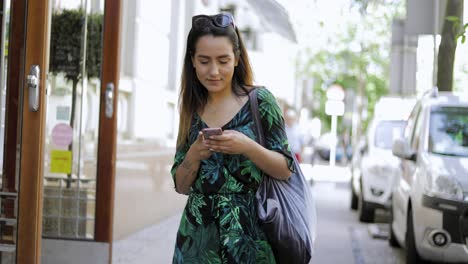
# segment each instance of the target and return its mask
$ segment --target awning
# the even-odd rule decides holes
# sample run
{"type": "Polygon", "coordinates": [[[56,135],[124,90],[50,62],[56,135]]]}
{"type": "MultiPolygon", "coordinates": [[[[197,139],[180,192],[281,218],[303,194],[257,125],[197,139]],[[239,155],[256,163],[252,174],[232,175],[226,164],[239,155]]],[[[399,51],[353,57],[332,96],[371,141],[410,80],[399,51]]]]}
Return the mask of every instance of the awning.
{"type": "Polygon", "coordinates": [[[289,15],[285,8],[278,3],[274,0],[246,0],[249,4],[262,21],[265,26],[267,31],[275,32],[287,39],[297,44],[296,34],[290,22],[289,15]]]}

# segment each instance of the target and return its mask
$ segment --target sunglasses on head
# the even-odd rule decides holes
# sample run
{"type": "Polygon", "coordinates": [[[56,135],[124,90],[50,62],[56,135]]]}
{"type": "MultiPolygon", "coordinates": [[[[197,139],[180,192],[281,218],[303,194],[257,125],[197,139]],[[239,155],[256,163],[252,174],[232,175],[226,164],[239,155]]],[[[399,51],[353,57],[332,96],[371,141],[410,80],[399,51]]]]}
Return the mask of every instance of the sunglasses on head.
{"type": "Polygon", "coordinates": [[[207,26],[211,24],[210,23],[216,26],[221,28],[225,28],[231,25],[235,28],[235,26],[234,19],[232,15],[228,13],[219,13],[221,14],[211,15],[212,16],[204,15],[197,15],[192,17],[192,28],[202,28],[207,26]]]}

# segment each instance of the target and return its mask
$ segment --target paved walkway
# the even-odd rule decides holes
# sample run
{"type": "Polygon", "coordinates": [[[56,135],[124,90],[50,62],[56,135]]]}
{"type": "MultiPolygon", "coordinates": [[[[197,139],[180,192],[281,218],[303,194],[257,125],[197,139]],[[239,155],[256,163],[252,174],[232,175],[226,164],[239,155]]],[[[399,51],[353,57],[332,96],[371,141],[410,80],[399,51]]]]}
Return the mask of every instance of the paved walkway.
{"type": "MultiPolygon", "coordinates": [[[[122,239],[114,242],[113,251],[113,263],[118,264],[142,264],[165,263],[171,263],[174,249],[176,232],[179,225],[181,213],[166,218],[158,223],[122,239]]],[[[308,164],[300,164],[303,172],[308,180],[312,179],[317,182],[349,182],[350,177],[349,168],[342,166],[330,167],[326,165],[318,165],[312,166],[308,164]]]]}
{"type": "Polygon", "coordinates": [[[112,263],[119,264],[143,264],[166,263],[172,263],[172,259],[175,243],[175,238],[180,219],[180,214],[169,217],[157,224],[142,230],[123,239],[113,243],[113,259],[112,263]]]}

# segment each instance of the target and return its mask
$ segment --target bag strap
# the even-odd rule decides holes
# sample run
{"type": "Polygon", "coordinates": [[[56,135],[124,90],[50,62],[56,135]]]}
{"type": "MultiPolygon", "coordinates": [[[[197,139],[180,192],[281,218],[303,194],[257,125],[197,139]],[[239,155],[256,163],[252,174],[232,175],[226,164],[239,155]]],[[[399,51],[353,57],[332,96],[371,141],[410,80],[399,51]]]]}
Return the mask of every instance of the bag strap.
{"type": "Polygon", "coordinates": [[[249,93],[250,106],[251,110],[252,117],[254,122],[257,133],[258,141],[262,146],[265,146],[265,142],[264,137],[260,114],[258,104],[257,92],[258,88],[254,87],[249,93]]]}

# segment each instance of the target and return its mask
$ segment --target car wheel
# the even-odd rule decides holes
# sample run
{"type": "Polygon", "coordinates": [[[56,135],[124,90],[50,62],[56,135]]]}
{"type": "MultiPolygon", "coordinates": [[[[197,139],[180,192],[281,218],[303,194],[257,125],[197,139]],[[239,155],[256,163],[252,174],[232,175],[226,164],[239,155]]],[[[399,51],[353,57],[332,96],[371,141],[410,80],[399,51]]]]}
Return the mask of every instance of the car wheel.
{"type": "Polygon", "coordinates": [[[411,263],[423,263],[423,261],[419,255],[417,251],[415,239],[414,234],[414,229],[412,211],[410,207],[408,211],[407,221],[406,242],[405,240],[406,246],[406,263],[410,264],[411,263]]]}
{"type": "Polygon", "coordinates": [[[353,187],[352,186],[352,182],[351,185],[351,198],[350,207],[352,210],[356,210],[358,207],[358,197],[355,192],[353,187]]]}
{"type": "Polygon", "coordinates": [[[388,241],[390,246],[392,247],[399,248],[400,246],[398,242],[394,233],[393,226],[392,227],[393,221],[393,208],[390,208],[390,212],[389,227],[389,237],[388,241]]]}
{"type": "Polygon", "coordinates": [[[359,196],[358,197],[358,210],[359,220],[362,222],[373,222],[375,213],[375,211],[373,208],[369,208],[369,205],[364,201],[363,197],[363,193],[362,184],[361,185],[361,192],[359,196]]]}

